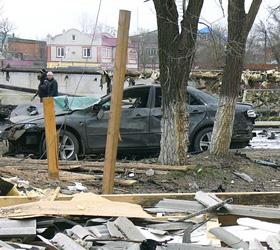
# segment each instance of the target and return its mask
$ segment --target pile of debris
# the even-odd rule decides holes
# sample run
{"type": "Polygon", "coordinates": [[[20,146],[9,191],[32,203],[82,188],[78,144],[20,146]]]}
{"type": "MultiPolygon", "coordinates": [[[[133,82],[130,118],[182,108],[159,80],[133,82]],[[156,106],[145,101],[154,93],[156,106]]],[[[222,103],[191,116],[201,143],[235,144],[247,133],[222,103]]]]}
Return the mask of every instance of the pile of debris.
{"type": "MultiPolygon", "coordinates": [[[[280,220],[280,209],[255,206],[234,205],[228,204],[233,201],[232,197],[221,201],[215,194],[208,194],[200,191],[195,194],[195,201],[184,200],[164,199],[158,202],[155,206],[143,209],[140,205],[117,201],[113,201],[91,193],[82,193],[71,196],[53,195],[38,201],[10,206],[5,206],[4,201],[0,210],[0,239],[0,248],[5,249],[31,249],[35,250],[52,249],[63,249],[67,250],[80,249],[138,249],[142,250],[165,249],[179,250],[190,249],[195,250],[258,249],[280,249],[280,240],[279,235],[280,225],[262,220],[280,220]],[[236,223],[236,218],[238,225],[221,227],[219,221],[225,225],[236,223]],[[255,218],[237,218],[242,216],[255,218]]],[[[15,196],[13,200],[15,204],[19,202],[15,196]]],[[[111,199],[117,200],[117,196],[112,195],[111,199]]]]}

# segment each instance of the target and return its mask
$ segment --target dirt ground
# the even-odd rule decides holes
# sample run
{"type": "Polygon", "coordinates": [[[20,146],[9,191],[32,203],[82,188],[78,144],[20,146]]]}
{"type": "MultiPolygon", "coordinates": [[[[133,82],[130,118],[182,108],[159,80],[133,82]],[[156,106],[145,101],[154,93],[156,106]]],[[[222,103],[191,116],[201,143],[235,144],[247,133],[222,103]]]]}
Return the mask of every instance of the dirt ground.
{"type": "MultiPolygon", "coordinates": [[[[121,160],[120,165],[129,163],[136,166],[134,169],[126,169],[120,173],[116,174],[116,180],[137,180],[131,187],[120,183],[116,183],[114,193],[150,193],[173,192],[194,192],[199,190],[215,192],[250,191],[280,191],[280,152],[279,148],[275,150],[269,149],[244,149],[239,151],[232,151],[229,157],[222,159],[215,159],[207,153],[189,156],[189,161],[190,167],[186,170],[174,171],[171,166],[169,171],[156,171],[153,175],[145,170],[137,170],[137,164],[144,163],[149,165],[152,170],[156,163],[156,159],[143,159],[136,161],[121,160]],[[254,180],[252,182],[248,182],[235,175],[234,171],[247,174],[254,180]],[[264,160],[274,162],[279,168],[275,167],[261,165],[254,162],[256,160],[264,160]]],[[[0,175],[8,178],[17,176],[21,180],[29,181],[29,187],[25,187],[20,190],[33,190],[33,187],[41,189],[61,187],[61,193],[70,194],[74,192],[69,190],[68,186],[73,186],[75,182],[79,182],[90,191],[97,193],[101,193],[102,185],[102,168],[98,169],[94,168],[86,167],[80,162],[81,167],[60,171],[61,181],[56,181],[50,180],[48,176],[46,164],[33,164],[22,159],[8,158],[3,158],[0,162],[0,175]]],[[[78,163],[73,162],[73,166],[78,163]]],[[[101,167],[104,162],[100,162],[101,167]]]]}

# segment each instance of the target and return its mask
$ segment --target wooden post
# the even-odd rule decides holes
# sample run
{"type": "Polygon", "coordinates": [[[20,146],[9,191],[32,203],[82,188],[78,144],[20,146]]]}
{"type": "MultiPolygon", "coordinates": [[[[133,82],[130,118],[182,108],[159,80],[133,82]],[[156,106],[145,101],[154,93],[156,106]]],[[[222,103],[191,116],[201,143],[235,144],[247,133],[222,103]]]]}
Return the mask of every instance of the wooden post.
{"type": "Polygon", "coordinates": [[[48,97],[43,99],[44,113],[45,132],[47,153],[48,169],[49,177],[55,179],[59,179],[58,164],[58,144],[57,139],[56,122],[55,115],[54,102],[53,97],[48,97]]]}
{"type": "Polygon", "coordinates": [[[113,193],[116,160],[118,143],[120,122],[121,114],[121,103],[123,95],[123,89],[125,77],[127,56],[128,42],[128,38],[130,19],[130,12],[125,10],[119,10],[119,19],[118,28],[117,43],[115,61],[112,91],[111,103],[107,136],[105,159],[103,178],[103,194],[109,194],[113,193]]]}

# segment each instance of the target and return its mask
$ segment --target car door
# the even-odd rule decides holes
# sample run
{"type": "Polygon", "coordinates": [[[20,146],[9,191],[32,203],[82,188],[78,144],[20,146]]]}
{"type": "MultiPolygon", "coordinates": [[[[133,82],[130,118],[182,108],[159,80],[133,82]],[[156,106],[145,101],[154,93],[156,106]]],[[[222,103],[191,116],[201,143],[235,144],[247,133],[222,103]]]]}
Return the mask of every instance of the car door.
{"type": "MultiPolygon", "coordinates": [[[[154,91],[155,99],[154,97],[154,102],[153,106],[151,110],[150,126],[151,136],[151,146],[154,147],[159,147],[160,145],[161,131],[161,119],[162,115],[161,106],[161,100],[162,96],[161,93],[161,89],[160,87],[156,87],[154,91]]],[[[189,133],[191,133],[194,128],[203,120],[206,114],[206,105],[194,94],[196,93],[190,93],[188,90],[188,110],[190,115],[189,120],[189,133]]]]}
{"type": "Polygon", "coordinates": [[[206,115],[206,105],[200,100],[198,96],[195,95],[195,93],[192,93],[188,92],[188,100],[189,106],[188,104],[189,118],[189,134],[193,133],[192,132],[199,123],[203,120],[206,115]]]}
{"type": "MultiPolygon", "coordinates": [[[[139,148],[144,147],[148,144],[144,141],[146,140],[146,136],[149,132],[149,119],[150,113],[149,102],[149,97],[150,87],[143,86],[139,87],[129,88],[124,91],[122,102],[122,110],[120,128],[120,132],[121,140],[119,143],[119,148],[139,148]]],[[[88,147],[91,149],[105,149],[109,117],[109,111],[111,103],[109,97],[102,105],[104,112],[103,116],[98,120],[96,116],[91,118],[86,121],[86,128],[88,140],[88,147]]]]}

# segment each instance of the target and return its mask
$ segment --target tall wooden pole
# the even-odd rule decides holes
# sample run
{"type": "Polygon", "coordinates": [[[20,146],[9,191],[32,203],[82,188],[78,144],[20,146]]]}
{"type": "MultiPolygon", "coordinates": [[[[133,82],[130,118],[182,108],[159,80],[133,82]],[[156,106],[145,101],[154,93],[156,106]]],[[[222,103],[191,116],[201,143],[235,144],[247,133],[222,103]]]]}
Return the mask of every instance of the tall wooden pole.
{"type": "Polygon", "coordinates": [[[118,28],[117,43],[115,61],[113,81],[112,90],[112,94],[110,110],[107,137],[105,157],[104,171],[103,176],[103,194],[109,194],[113,193],[116,160],[118,143],[120,122],[121,114],[121,103],[123,95],[123,89],[125,77],[127,56],[128,43],[128,39],[130,20],[130,12],[125,10],[119,10],[119,19],[118,28]]]}
{"type": "Polygon", "coordinates": [[[54,179],[58,179],[59,177],[58,164],[58,146],[57,139],[56,122],[55,115],[54,102],[53,97],[48,97],[43,99],[44,115],[45,130],[46,144],[47,153],[48,169],[49,177],[54,179]]]}

